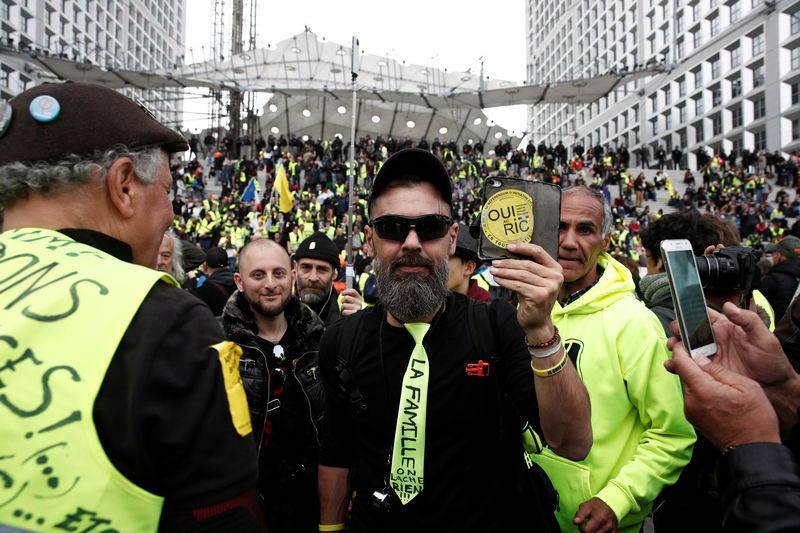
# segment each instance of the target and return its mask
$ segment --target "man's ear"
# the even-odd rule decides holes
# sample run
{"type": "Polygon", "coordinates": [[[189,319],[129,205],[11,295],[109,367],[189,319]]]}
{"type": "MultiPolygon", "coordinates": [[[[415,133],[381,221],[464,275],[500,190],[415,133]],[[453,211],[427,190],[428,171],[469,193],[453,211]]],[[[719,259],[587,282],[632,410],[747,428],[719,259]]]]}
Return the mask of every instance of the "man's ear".
{"type": "Polygon", "coordinates": [[[373,258],[375,257],[375,254],[373,242],[373,229],[371,225],[366,225],[364,228],[365,235],[365,239],[367,246],[367,252],[370,257],[373,258]]]}
{"type": "Polygon", "coordinates": [[[659,258],[656,264],[656,268],[658,271],[659,272],[665,272],[664,264],[663,262],[663,258],[659,258]]]}
{"type": "Polygon", "coordinates": [[[243,289],[242,278],[240,273],[236,272],[234,274],[234,280],[237,287],[241,292],[243,289]]]}
{"type": "Polygon", "coordinates": [[[107,171],[106,188],[108,192],[108,196],[111,203],[124,219],[132,217],[134,213],[134,204],[135,194],[137,190],[135,186],[139,179],[135,174],[134,169],[134,165],[131,159],[126,157],[122,157],[114,161],[107,171]]]}
{"type": "Polygon", "coordinates": [[[449,249],[448,255],[450,256],[454,255],[456,247],[457,241],[457,235],[459,231],[459,227],[458,223],[453,223],[449,231],[448,236],[450,238],[449,249]]]}
{"type": "Polygon", "coordinates": [[[477,268],[477,263],[473,260],[469,260],[465,262],[466,266],[465,271],[466,277],[470,278],[477,268]]]}

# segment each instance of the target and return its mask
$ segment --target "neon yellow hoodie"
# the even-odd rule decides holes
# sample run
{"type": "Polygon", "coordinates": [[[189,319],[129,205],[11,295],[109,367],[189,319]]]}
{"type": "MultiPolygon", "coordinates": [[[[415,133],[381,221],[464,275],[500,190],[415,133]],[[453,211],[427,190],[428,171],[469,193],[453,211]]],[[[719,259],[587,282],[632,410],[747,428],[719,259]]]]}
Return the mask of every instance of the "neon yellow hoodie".
{"type": "Polygon", "coordinates": [[[546,470],[560,496],[558,518],[563,531],[579,531],[572,521],[581,503],[597,496],[616,513],[620,532],[638,531],[654,500],[664,487],[676,482],[682,468],[688,463],[696,436],[683,411],[683,398],[678,378],[665,370],[663,363],[668,356],[663,328],[654,314],[635,298],[633,281],[627,268],[603,253],[597,262],[605,270],[597,283],[577,300],[562,308],[557,302],[552,313],[553,322],[559,329],[567,350],[588,390],[591,402],[594,443],[586,460],[575,462],[559,457],[547,449],[540,455],[532,454],[531,458],[546,470]]]}

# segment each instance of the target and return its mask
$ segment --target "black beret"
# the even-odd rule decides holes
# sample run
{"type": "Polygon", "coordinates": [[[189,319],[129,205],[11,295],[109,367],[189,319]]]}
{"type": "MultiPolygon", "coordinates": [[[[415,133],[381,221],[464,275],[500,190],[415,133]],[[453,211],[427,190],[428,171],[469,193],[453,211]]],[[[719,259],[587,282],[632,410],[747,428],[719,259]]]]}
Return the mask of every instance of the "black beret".
{"type": "Polygon", "coordinates": [[[449,175],[440,159],[429,151],[417,148],[407,148],[399,151],[392,155],[381,167],[373,182],[368,205],[371,216],[373,202],[393,179],[410,175],[424,179],[432,184],[445,202],[451,209],[452,193],[452,183],[449,175]]]}
{"type": "Polygon", "coordinates": [[[16,161],[25,162],[45,161],[54,163],[69,154],[90,155],[96,150],[103,151],[121,143],[132,150],[139,149],[161,147],[169,153],[188,150],[188,144],[182,135],[158,122],[147,108],[111,89],[97,85],[67,82],[63,83],[46,83],[25,91],[9,101],[12,114],[4,132],[0,136],[0,165],[16,161]]]}
{"type": "Polygon", "coordinates": [[[300,243],[295,252],[294,257],[295,261],[306,258],[322,260],[331,263],[334,269],[340,269],[339,251],[338,248],[332,240],[324,233],[317,231],[300,243]]]}

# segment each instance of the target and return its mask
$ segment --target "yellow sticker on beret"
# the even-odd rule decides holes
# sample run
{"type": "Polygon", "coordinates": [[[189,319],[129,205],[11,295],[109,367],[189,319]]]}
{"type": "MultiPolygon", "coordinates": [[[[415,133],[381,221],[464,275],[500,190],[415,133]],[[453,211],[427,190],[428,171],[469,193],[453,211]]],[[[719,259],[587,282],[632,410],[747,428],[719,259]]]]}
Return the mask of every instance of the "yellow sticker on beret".
{"type": "Polygon", "coordinates": [[[513,189],[506,189],[495,194],[487,200],[481,214],[481,227],[488,240],[498,246],[505,248],[512,242],[530,242],[533,230],[532,197],[522,191],[513,189]]]}
{"type": "Polygon", "coordinates": [[[224,341],[212,346],[218,353],[221,366],[228,403],[234,426],[239,435],[244,436],[252,433],[252,426],[245,392],[239,372],[239,363],[242,351],[238,345],[229,341],[224,341]]]}

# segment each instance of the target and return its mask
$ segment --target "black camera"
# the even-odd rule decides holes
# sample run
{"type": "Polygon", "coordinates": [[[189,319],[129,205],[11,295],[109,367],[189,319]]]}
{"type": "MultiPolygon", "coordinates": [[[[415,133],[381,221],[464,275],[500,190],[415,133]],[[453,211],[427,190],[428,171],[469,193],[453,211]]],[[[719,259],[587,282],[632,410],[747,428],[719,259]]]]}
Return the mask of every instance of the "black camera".
{"type": "Polygon", "coordinates": [[[391,505],[388,491],[385,487],[383,490],[377,490],[372,493],[371,498],[371,505],[374,511],[381,513],[388,513],[391,509],[391,505]]]}
{"type": "Polygon", "coordinates": [[[745,308],[749,305],[749,300],[753,291],[759,287],[761,276],[760,270],[758,265],[761,253],[750,247],[727,247],[716,250],[710,254],[697,257],[695,259],[699,276],[704,289],[724,293],[728,293],[740,290],[743,291],[740,300],[740,305],[745,308]]]}

